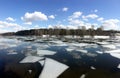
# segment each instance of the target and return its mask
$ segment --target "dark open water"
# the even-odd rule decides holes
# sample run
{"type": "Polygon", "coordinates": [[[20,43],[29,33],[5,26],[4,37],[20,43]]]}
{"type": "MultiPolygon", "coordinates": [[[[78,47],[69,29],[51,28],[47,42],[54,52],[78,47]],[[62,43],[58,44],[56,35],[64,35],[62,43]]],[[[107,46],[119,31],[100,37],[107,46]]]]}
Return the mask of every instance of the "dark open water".
{"type": "MultiPolygon", "coordinates": [[[[71,45],[69,43],[65,43],[70,45],[62,45],[62,46],[58,44],[56,46],[56,44],[45,41],[41,42],[33,42],[35,41],[29,42],[29,41],[27,42],[22,40],[18,40],[14,38],[11,39],[7,38],[1,38],[0,41],[0,78],[38,78],[43,68],[40,63],[37,62],[33,63],[20,63],[21,60],[30,55],[29,53],[30,51],[31,55],[38,56],[36,53],[37,49],[37,48],[46,46],[46,45],[50,47],[45,47],[46,50],[54,51],[57,53],[53,55],[47,55],[43,56],[46,58],[51,58],[55,60],[65,64],[69,66],[69,68],[62,73],[58,78],[80,78],[84,73],[85,77],[82,78],[120,78],[120,70],[118,67],[118,66],[120,63],[120,59],[116,58],[112,56],[108,53],[104,53],[102,54],[95,52],[98,51],[102,51],[101,45],[93,44],[91,46],[83,47],[77,47],[78,49],[82,49],[88,51],[88,53],[86,53],[80,52],[76,50],[71,50],[73,51],[69,52],[65,49],[71,45]],[[28,70],[32,70],[32,73],[29,73],[28,70]],[[11,54],[12,53],[14,54],[11,54]]],[[[54,66],[53,68],[55,69],[54,66]]]]}

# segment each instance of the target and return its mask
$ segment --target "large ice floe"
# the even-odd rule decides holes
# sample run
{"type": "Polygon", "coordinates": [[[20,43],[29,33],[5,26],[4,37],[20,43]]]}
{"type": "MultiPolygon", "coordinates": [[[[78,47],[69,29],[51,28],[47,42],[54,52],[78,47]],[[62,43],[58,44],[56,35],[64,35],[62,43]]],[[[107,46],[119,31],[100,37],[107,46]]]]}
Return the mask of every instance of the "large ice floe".
{"type": "Polygon", "coordinates": [[[105,44],[107,45],[102,45],[103,48],[108,49],[116,49],[116,46],[112,44],[105,44]]]}
{"type": "Polygon", "coordinates": [[[117,58],[120,59],[120,49],[117,48],[116,45],[110,44],[108,45],[102,45],[104,49],[104,53],[108,53],[112,56],[117,58]]]}
{"type": "Polygon", "coordinates": [[[25,57],[22,61],[21,59],[20,63],[34,63],[40,60],[44,59],[44,57],[32,56],[29,56],[25,57]]]}
{"type": "Polygon", "coordinates": [[[45,50],[37,49],[37,55],[41,56],[48,55],[53,55],[57,53],[55,51],[45,50]]]}
{"type": "Polygon", "coordinates": [[[56,78],[61,74],[67,69],[68,69],[68,66],[59,62],[49,58],[46,58],[44,67],[39,77],[40,78],[56,78]]]}
{"type": "Polygon", "coordinates": [[[120,53],[110,53],[110,55],[119,59],[120,59],[120,53]]]}

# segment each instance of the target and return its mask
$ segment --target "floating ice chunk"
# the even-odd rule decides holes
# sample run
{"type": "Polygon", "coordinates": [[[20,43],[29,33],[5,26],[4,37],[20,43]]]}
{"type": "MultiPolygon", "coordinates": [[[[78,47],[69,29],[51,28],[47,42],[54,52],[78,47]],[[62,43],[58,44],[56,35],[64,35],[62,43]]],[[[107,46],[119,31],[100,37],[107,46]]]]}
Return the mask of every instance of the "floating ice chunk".
{"type": "Polygon", "coordinates": [[[96,51],[97,53],[102,54],[104,53],[101,51],[96,51]]]}
{"type": "Polygon", "coordinates": [[[116,67],[120,69],[120,64],[116,67]]]}
{"type": "Polygon", "coordinates": [[[43,45],[37,44],[33,45],[38,48],[36,49],[45,49],[49,48],[49,45],[41,44],[43,45]]]}
{"type": "Polygon", "coordinates": [[[83,74],[79,77],[81,78],[85,78],[85,76],[87,75],[83,74]]]}
{"type": "Polygon", "coordinates": [[[69,52],[70,52],[76,49],[78,47],[73,46],[69,46],[69,47],[65,49],[69,52]]]}
{"type": "Polygon", "coordinates": [[[66,48],[67,51],[70,52],[74,50],[75,49],[70,48],[66,48]]]}
{"type": "Polygon", "coordinates": [[[91,65],[91,69],[95,70],[96,68],[92,66],[91,65]]]}
{"type": "Polygon", "coordinates": [[[85,55],[92,57],[96,57],[98,55],[93,53],[92,53],[88,53],[85,55]]]}
{"type": "Polygon", "coordinates": [[[105,45],[109,44],[109,42],[95,42],[101,45],[105,45]]]}
{"type": "Polygon", "coordinates": [[[42,61],[37,61],[43,66],[44,66],[45,60],[40,60],[42,61]]]}
{"type": "Polygon", "coordinates": [[[31,46],[26,46],[27,49],[31,49],[33,47],[31,46]]]}
{"type": "Polygon", "coordinates": [[[68,45],[64,43],[62,44],[55,44],[55,46],[68,46],[68,45]]]}
{"type": "Polygon", "coordinates": [[[69,45],[80,47],[84,47],[90,44],[84,43],[72,43],[69,45]]]}
{"type": "Polygon", "coordinates": [[[116,50],[105,51],[105,53],[120,53],[120,49],[116,49],[116,50]]]}
{"type": "Polygon", "coordinates": [[[115,45],[116,47],[120,47],[120,43],[116,43],[115,45]]]}
{"type": "Polygon", "coordinates": [[[120,59],[120,54],[118,53],[110,53],[110,55],[119,59],[120,59]]]}
{"type": "Polygon", "coordinates": [[[116,49],[116,46],[111,44],[107,44],[109,45],[102,45],[103,48],[114,49],[116,49]]]}
{"type": "Polygon", "coordinates": [[[72,53],[73,58],[77,59],[81,59],[81,58],[80,54],[76,53],[72,53]]]}
{"type": "Polygon", "coordinates": [[[8,55],[13,54],[19,54],[16,52],[10,52],[12,53],[7,53],[8,55]]]}
{"type": "Polygon", "coordinates": [[[54,51],[46,50],[38,50],[37,48],[37,54],[41,56],[48,55],[53,55],[57,52],[54,51]]]}
{"type": "Polygon", "coordinates": [[[47,58],[46,58],[44,67],[39,77],[40,78],[56,78],[65,71],[68,67],[67,65],[61,63],[51,59],[47,58]]]}
{"type": "Polygon", "coordinates": [[[8,44],[9,47],[17,47],[17,44],[8,44]]]}
{"type": "Polygon", "coordinates": [[[63,42],[59,40],[55,41],[49,41],[49,42],[57,44],[63,44],[63,42]]]}
{"type": "Polygon", "coordinates": [[[8,55],[13,54],[18,54],[15,50],[11,49],[13,50],[8,50],[8,54],[7,52],[8,55]]]}
{"type": "Polygon", "coordinates": [[[29,56],[25,57],[22,61],[19,62],[22,63],[33,63],[38,61],[42,59],[43,59],[43,57],[33,56],[29,56]]]}
{"type": "Polygon", "coordinates": [[[32,70],[28,70],[28,71],[31,75],[32,71],[32,70]]]}
{"type": "Polygon", "coordinates": [[[109,36],[94,36],[95,39],[109,39],[109,36]]]}
{"type": "Polygon", "coordinates": [[[87,50],[77,49],[75,50],[83,53],[88,53],[88,51],[87,50]]]}

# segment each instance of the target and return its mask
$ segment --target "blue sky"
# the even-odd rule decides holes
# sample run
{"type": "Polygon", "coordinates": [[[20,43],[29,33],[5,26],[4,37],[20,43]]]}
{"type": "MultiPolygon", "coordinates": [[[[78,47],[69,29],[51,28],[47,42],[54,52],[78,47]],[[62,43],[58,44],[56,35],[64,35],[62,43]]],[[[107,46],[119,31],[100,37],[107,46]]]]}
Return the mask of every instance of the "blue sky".
{"type": "Polygon", "coordinates": [[[93,26],[94,24],[95,28],[102,26],[107,30],[112,29],[118,30],[120,27],[120,8],[119,10],[120,4],[120,0],[0,0],[0,32],[18,31],[19,30],[25,29],[40,28],[50,28],[50,27],[54,28],[55,26],[63,28],[70,28],[75,29],[79,27],[77,26],[86,26],[86,28],[90,28],[92,24],[93,26]]]}

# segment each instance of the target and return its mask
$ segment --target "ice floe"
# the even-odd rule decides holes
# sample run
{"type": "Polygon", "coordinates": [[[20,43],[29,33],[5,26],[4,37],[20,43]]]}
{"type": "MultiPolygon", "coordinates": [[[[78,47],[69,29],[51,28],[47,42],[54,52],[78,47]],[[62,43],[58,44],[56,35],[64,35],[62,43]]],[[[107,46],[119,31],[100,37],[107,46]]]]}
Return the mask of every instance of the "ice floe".
{"type": "Polygon", "coordinates": [[[81,78],[85,78],[85,76],[87,75],[83,74],[79,77],[81,78]]]}
{"type": "Polygon", "coordinates": [[[49,41],[49,42],[57,44],[63,44],[63,42],[59,40],[55,41],[57,40],[53,41],[49,41]]]}
{"type": "Polygon", "coordinates": [[[101,54],[105,53],[101,51],[96,51],[97,53],[101,54]]]}
{"type": "Polygon", "coordinates": [[[50,47],[49,45],[45,44],[33,44],[33,46],[34,46],[38,49],[46,49],[50,47]]]}
{"type": "Polygon", "coordinates": [[[116,49],[116,46],[111,44],[107,44],[109,45],[102,45],[103,48],[114,49],[116,49]]]}
{"type": "Polygon", "coordinates": [[[69,46],[69,47],[65,49],[69,52],[70,52],[78,48],[74,46],[69,46]]]}
{"type": "Polygon", "coordinates": [[[90,68],[94,70],[97,69],[95,67],[91,66],[90,68]]]}
{"type": "Polygon", "coordinates": [[[17,51],[12,49],[13,50],[8,50],[8,54],[7,52],[8,55],[13,54],[18,54],[17,51]]]}
{"type": "Polygon", "coordinates": [[[43,57],[33,56],[29,56],[25,57],[22,61],[19,62],[22,63],[34,63],[42,59],[43,59],[43,57]]]}
{"type": "Polygon", "coordinates": [[[21,51],[21,53],[25,54],[27,56],[32,56],[33,54],[37,54],[37,50],[31,49],[32,48],[27,48],[21,51]]]}
{"type": "Polygon", "coordinates": [[[115,50],[103,51],[106,53],[120,53],[120,49],[115,49],[115,50]]]}
{"type": "Polygon", "coordinates": [[[94,53],[87,53],[86,55],[90,57],[96,57],[98,55],[94,53]]]}
{"type": "Polygon", "coordinates": [[[31,75],[32,71],[32,70],[28,70],[28,71],[31,75]]]}
{"type": "Polygon", "coordinates": [[[43,56],[46,55],[53,55],[57,52],[54,51],[46,50],[41,50],[37,49],[37,55],[43,56]]]}
{"type": "Polygon", "coordinates": [[[77,53],[72,53],[73,58],[77,59],[81,59],[81,55],[77,53]]]}
{"type": "Polygon", "coordinates": [[[72,46],[80,47],[84,47],[90,44],[84,43],[70,43],[67,45],[72,46]]]}
{"type": "Polygon", "coordinates": [[[44,66],[45,60],[41,60],[39,61],[38,62],[43,66],[44,66]]]}
{"type": "Polygon", "coordinates": [[[77,49],[75,50],[82,53],[88,53],[88,51],[87,50],[77,49]]]}
{"type": "Polygon", "coordinates": [[[68,66],[59,62],[52,59],[46,58],[44,67],[39,77],[40,78],[56,78],[61,74],[67,69],[68,69],[68,66]]]}
{"type": "Polygon", "coordinates": [[[108,42],[102,41],[104,42],[97,42],[95,43],[102,45],[106,45],[110,43],[108,42]]]}
{"type": "Polygon", "coordinates": [[[109,39],[111,37],[107,36],[94,36],[95,39],[109,39]]]}
{"type": "Polygon", "coordinates": [[[120,69],[120,64],[116,67],[120,69]]]}
{"type": "Polygon", "coordinates": [[[110,55],[119,59],[120,59],[120,53],[110,53],[110,55]]]}
{"type": "Polygon", "coordinates": [[[74,50],[73,48],[66,48],[67,51],[70,52],[74,50]]]}

